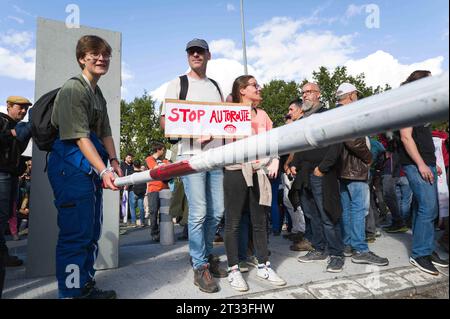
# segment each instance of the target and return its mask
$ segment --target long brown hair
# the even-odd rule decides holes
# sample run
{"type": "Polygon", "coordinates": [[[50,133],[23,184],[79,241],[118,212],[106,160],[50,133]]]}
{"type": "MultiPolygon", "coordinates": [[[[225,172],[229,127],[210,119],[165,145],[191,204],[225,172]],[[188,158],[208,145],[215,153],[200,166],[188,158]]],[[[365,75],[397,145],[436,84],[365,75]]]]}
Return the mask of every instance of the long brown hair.
{"type": "Polygon", "coordinates": [[[427,70],[417,70],[410,74],[410,76],[400,85],[405,85],[405,84],[413,82],[423,78],[431,76],[431,72],[427,70]]]}
{"type": "Polygon", "coordinates": [[[237,78],[236,78],[234,82],[232,87],[232,91],[231,96],[232,94],[233,103],[241,103],[242,101],[242,97],[240,91],[241,89],[247,87],[250,80],[250,79],[254,79],[254,76],[250,75],[244,75],[237,78]]]}

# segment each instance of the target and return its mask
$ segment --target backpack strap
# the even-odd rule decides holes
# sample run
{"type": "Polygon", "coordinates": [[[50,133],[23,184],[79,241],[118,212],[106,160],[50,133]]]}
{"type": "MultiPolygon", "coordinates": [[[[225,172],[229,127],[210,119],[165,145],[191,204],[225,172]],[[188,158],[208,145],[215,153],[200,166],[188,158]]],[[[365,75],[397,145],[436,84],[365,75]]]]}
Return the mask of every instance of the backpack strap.
{"type": "Polygon", "coordinates": [[[210,78],[208,79],[214,84],[218,91],[221,97],[221,100],[224,101],[224,98],[220,88],[217,82],[214,80],[210,78]]]}
{"type": "Polygon", "coordinates": [[[186,100],[187,95],[189,86],[189,83],[187,75],[183,75],[179,77],[180,79],[180,83],[181,87],[179,96],[179,100],[186,100]]]}
{"type": "MultiPolygon", "coordinates": [[[[180,79],[180,85],[181,87],[179,95],[179,100],[186,100],[187,95],[189,87],[188,75],[183,75],[179,77],[180,79]]],[[[214,80],[210,78],[208,78],[214,85],[218,91],[221,97],[221,100],[224,101],[223,95],[219,86],[217,82],[214,80]]]]}

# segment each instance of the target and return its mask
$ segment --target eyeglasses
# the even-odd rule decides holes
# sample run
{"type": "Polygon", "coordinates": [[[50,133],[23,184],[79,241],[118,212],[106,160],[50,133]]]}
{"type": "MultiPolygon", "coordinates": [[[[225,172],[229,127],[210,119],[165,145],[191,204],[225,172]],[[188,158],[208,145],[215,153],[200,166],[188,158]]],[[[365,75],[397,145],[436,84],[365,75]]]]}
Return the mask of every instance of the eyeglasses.
{"type": "Polygon", "coordinates": [[[99,60],[102,55],[103,59],[103,60],[108,61],[110,61],[112,57],[111,55],[100,53],[96,54],[94,53],[90,53],[89,55],[88,53],[88,58],[89,56],[92,60],[97,61],[99,60]]]}
{"type": "Polygon", "coordinates": [[[261,86],[259,84],[255,83],[254,84],[252,83],[248,83],[247,86],[251,86],[255,87],[256,90],[261,90],[261,86]]]}
{"type": "Polygon", "coordinates": [[[193,54],[198,53],[200,55],[201,55],[205,54],[206,50],[206,49],[198,47],[192,47],[187,50],[187,53],[190,55],[195,55],[193,54]]]}
{"type": "Polygon", "coordinates": [[[315,90],[305,90],[307,91],[303,91],[302,94],[304,95],[308,95],[314,93],[319,93],[319,91],[315,90]]]}

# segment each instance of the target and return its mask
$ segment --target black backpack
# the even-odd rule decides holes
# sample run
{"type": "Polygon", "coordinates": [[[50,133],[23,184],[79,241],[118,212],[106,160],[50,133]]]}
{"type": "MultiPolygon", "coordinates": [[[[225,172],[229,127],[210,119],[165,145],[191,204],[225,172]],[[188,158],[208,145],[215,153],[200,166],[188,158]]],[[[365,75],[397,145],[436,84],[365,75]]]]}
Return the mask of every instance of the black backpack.
{"type": "MultiPolygon", "coordinates": [[[[33,110],[31,118],[31,129],[32,133],[33,141],[39,149],[39,150],[49,152],[52,150],[52,146],[54,142],[57,137],[58,131],[51,123],[51,118],[53,109],[53,105],[56,97],[61,88],[57,88],[45,94],[36,101],[32,109],[33,110]]],[[[72,79],[82,82],[79,78],[73,77],[72,79]]]]}

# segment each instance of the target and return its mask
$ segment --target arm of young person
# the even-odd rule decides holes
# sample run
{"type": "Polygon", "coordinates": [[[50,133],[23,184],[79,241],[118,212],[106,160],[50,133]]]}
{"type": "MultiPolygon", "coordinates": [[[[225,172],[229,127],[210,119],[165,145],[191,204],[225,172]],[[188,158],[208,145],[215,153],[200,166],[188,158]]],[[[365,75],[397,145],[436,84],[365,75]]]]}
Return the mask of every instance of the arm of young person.
{"type": "Polygon", "coordinates": [[[401,140],[408,154],[417,166],[419,172],[424,180],[432,184],[434,181],[434,175],[431,170],[428,166],[424,161],[419,152],[416,144],[412,136],[413,131],[413,127],[408,127],[400,130],[401,140]]]}
{"type": "Polygon", "coordinates": [[[107,152],[108,152],[109,159],[115,159],[112,161],[110,161],[110,165],[111,165],[118,176],[121,177],[123,176],[123,172],[120,166],[119,160],[117,158],[116,151],[113,138],[111,136],[107,136],[107,137],[102,138],[103,143],[107,152]]]}
{"type": "MultiPolygon", "coordinates": [[[[77,147],[78,146],[82,153],[93,167],[99,172],[102,172],[106,167],[97,151],[95,147],[89,138],[80,138],[76,140],[77,147]]],[[[104,173],[102,178],[103,182],[105,188],[113,190],[119,190],[114,184],[115,175],[109,171],[104,173]]]]}

